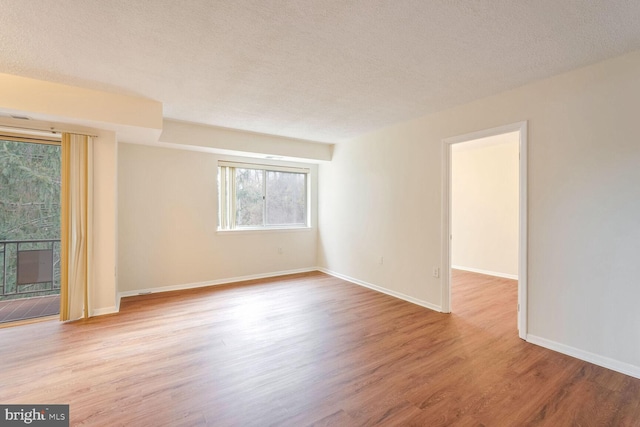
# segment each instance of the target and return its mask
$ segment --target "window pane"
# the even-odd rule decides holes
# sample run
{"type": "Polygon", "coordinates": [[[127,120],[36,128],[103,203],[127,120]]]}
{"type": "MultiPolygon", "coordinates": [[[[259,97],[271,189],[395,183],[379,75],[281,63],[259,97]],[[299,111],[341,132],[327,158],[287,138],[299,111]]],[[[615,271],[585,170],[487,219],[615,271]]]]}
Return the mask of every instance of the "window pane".
{"type": "Polygon", "coordinates": [[[238,227],[257,226],[263,226],[263,171],[255,169],[246,169],[236,168],[236,223],[238,227]]]}
{"type": "Polygon", "coordinates": [[[302,225],[306,224],[306,195],[305,174],[274,171],[266,171],[267,180],[266,185],[267,200],[266,209],[266,225],[302,225]]]}

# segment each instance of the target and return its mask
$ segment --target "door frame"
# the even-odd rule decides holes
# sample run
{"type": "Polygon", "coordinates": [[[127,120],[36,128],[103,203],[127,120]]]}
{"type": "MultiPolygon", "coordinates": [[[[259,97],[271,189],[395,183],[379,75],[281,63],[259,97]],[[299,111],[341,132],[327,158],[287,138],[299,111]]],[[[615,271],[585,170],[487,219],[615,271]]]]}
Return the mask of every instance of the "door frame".
{"type": "Polygon", "coordinates": [[[454,144],[461,143],[497,135],[514,132],[519,132],[519,225],[518,284],[518,311],[517,320],[519,337],[526,340],[527,334],[527,214],[527,135],[528,124],[527,120],[502,126],[452,137],[442,140],[442,243],[443,271],[441,285],[441,304],[442,312],[451,313],[451,188],[452,160],[451,151],[454,144]]]}

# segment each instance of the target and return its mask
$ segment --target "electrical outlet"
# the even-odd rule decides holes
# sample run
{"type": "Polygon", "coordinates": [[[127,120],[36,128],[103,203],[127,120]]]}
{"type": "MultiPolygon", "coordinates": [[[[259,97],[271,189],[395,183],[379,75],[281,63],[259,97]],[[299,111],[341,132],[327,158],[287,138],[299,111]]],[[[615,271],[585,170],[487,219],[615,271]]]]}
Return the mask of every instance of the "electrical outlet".
{"type": "Polygon", "coordinates": [[[380,257],[379,262],[380,265],[383,265],[384,260],[383,257],[380,257]]]}
{"type": "Polygon", "coordinates": [[[283,250],[282,247],[278,247],[277,250],[279,255],[283,254],[283,250]]]}
{"type": "Polygon", "coordinates": [[[440,272],[438,267],[434,267],[433,270],[433,277],[439,278],[438,277],[440,276],[440,272]]]}

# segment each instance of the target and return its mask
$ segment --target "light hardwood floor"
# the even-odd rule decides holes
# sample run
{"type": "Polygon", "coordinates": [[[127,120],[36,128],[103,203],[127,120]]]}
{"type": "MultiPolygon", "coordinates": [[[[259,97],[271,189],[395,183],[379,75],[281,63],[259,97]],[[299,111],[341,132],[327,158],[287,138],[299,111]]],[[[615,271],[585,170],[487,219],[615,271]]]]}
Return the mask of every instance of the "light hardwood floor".
{"type": "Polygon", "coordinates": [[[527,343],[516,337],[516,282],[470,273],[454,272],[453,315],[441,314],[316,272],[234,285],[125,298],[120,313],[68,324],[53,321],[0,330],[0,403],[70,403],[72,425],[113,426],[212,426],[325,425],[348,426],[373,425],[424,426],[452,425],[469,426],[640,426],[640,381],[527,343]]]}

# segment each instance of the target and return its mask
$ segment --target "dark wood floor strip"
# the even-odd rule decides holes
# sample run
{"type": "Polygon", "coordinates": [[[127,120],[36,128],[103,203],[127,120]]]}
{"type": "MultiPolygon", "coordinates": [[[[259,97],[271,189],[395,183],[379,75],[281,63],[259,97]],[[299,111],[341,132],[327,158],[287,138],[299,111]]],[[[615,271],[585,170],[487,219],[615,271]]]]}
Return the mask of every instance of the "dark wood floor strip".
{"type": "Polygon", "coordinates": [[[51,295],[49,296],[37,297],[0,301],[0,323],[13,322],[22,320],[48,316],[59,314],[59,310],[60,302],[59,295],[51,295]]]}
{"type": "Polygon", "coordinates": [[[48,322],[0,330],[0,403],[70,403],[72,425],[209,426],[323,426],[396,425],[400,426],[477,425],[493,426],[640,425],[640,380],[629,377],[519,340],[516,328],[517,285],[511,280],[455,271],[451,314],[442,314],[317,272],[225,286],[125,298],[120,313],[67,324],[48,322]]]}

